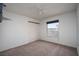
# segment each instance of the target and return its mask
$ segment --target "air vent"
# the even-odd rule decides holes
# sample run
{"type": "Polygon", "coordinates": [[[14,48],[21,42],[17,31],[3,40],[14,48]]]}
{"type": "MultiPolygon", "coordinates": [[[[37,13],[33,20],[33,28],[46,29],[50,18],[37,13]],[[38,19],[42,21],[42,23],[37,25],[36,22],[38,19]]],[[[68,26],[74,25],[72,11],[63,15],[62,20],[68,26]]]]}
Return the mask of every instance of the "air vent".
{"type": "Polygon", "coordinates": [[[30,23],[39,24],[41,23],[30,21],[27,21],[30,23]]]}

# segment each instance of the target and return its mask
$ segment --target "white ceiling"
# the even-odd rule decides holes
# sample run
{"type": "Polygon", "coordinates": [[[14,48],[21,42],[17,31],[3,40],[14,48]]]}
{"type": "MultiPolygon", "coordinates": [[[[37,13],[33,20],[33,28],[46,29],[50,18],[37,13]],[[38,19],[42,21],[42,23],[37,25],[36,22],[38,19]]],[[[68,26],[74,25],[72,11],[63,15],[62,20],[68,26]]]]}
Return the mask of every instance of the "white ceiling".
{"type": "Polygon", "coordinates": [[[46,17],[50,17],[56,15],[67,12],[74,10],[76,10],[76,8],[77,4],[71,3],[8,3],[5,5],[7,5],[6,9],[7,11],[15,13],[26,16],[36,19],[41,19],[46,17]]]}

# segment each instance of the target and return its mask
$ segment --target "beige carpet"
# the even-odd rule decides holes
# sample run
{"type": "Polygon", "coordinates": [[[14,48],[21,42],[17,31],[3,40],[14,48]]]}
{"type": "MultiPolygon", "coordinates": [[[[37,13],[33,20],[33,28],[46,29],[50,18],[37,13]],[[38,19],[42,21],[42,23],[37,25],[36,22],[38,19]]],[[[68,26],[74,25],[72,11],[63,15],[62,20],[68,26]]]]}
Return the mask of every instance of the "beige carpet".
{"type": "Polygon", "coordinates": [[[6,51],[2,52],[0,52],[0,55],[5,56],[77,56],[77,49],[75,48],[68,47],[61,45],[56,44],[47,42],[45,41],[39,40],[34,42],[33,42],[29,44],[21,46],[16,48],[10,49],[6,51]]]}

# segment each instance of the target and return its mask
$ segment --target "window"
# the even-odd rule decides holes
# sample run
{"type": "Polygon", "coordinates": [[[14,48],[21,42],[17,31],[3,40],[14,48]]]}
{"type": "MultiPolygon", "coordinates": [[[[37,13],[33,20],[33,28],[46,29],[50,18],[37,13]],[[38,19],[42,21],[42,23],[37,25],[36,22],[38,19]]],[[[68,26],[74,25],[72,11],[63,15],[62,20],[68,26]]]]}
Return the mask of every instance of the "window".
{"type": "Polygon", "coordinates": [[[47,22],[48,34],[48,36],[57,37],[58,35],[58,30],[59,24],[59,20],[53,20],[55,21],[51,21],[47,22]]]}

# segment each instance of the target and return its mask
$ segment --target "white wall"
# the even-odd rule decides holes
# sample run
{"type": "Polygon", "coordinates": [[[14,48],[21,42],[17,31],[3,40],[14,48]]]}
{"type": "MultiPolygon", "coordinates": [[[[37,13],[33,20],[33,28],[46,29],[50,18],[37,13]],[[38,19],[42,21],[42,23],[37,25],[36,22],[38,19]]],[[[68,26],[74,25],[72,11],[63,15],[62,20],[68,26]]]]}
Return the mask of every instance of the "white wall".
{"type": "Polygon", "coordinates": [[[42,40],[46,40],[52,42],[58,43],[69,46],[76,47],[77,45],[76,46],[77,41],[76,32],[76,11],[70,11],[72,12],[65,13],[61,15],[55,16],[50,18],[44,19],[41,20],[41,23],[40,28],[41,26],[40,32],[41,30],[40,35],[42,40]],[[56,20],[59,19],[59,38],[58,39],[53,37],[48,37],[47,34],[47,27],[46,22],[48,21],[55,20],[56,20]]]}
{"type": "Polygon", "coordinates": [[[37,24],[28,23],[27,21],[31,20],[38,21],[27,17],[15,14],[4,11],[3,15],[8,18],[12,20],[3,20],[2,24],[1,22],[0,25],[0,51],[6,50],[12,48],[22,45],[23,45],[36,40],[39,39],[39,34],[38,36],[39,30],[38,32],[39,28],[39,25],[37,24]]]}
{"type": "Polygon", "coordinates": [[[77,8],[78,6],[77,11],[77,28],[78,26],[77,30],[78,28],[77,33],[77,40],[78,38],[77,42],[78,46],[77,45],[78,54],[79,56],[79,3],[78,5],[77,8]]]}

